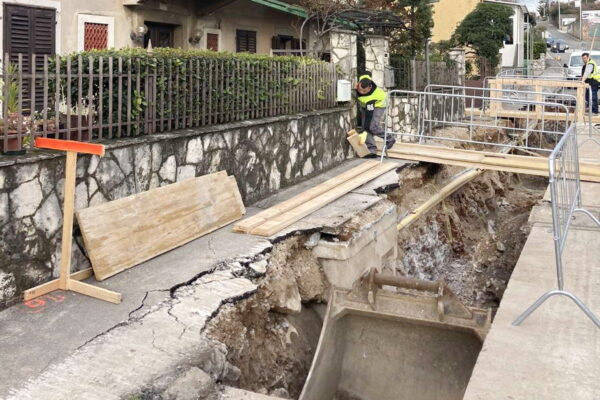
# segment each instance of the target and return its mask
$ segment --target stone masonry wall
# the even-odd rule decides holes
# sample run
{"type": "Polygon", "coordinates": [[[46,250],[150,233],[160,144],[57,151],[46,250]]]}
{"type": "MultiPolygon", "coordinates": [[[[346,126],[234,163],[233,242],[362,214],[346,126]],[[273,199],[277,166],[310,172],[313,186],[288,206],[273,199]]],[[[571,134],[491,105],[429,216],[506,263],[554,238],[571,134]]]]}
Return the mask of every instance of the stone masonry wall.
{"type": "MultiPolygon", "coordinates": [[[[250,204],[280,189],[335,166],[352,154],[345,139],[347,131],[351,129],[350,111],[347,107],[292,116],[279,117],[247,122],[179,131],[174,133],[108,141],[105,158],[81,156],[77,164],[76,209],[84,208],[190,178],[224,170],[236,177],[245,204],[250,204]]],[[[1,309],[21,299],[23,291],[57,277],[60,257],[60,247],[65,156],[54,152],[31,151],[28,155],[18,158],[0,157],[0,305],[1,309]]],[[[76,226],[73,248],[73,270],[88,268],[90,264],[83,251],[83,243],[76,226]]]]}

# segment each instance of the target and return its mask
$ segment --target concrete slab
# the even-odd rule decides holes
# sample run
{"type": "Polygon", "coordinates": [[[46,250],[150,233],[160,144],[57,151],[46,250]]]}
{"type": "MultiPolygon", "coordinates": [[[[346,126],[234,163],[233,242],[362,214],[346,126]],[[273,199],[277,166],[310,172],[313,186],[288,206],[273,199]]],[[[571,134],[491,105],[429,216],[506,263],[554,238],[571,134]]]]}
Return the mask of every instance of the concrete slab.
{"type": "Polygon", "coordinates": [[[90,340],[135,315],[144,312],[158,302],[168,298],[170,289],[209,271],[222,261],[255,255],[273,246],[269,241],[256,237],[235,235],[229,226],[162,255],[102,282],[97,282],[93,279],[87,280],[95,285],[114,290],[123,294],[123,303],[116,305],[73,293],[60,291],[11,307],[0,312],[0,365],[7,367],[7,373],[0,375],[0,398],[4,398],[9,387],[41,373],[51,364],[59,362],[90,340]]]}
{"type": "MultiPolygon", "coordinates": [[[[535,225],[526,243],[503,298],[498,312],[480,354],[463,400],[538,399],[543,400],[571,398],[581,400],[600,399],[600,331],[577,307],[571,300],[563,297],[554,297],[547,301],[519,327],[511,326],[514,319],[546,291],[556,287],[554,252],[551,230],[545,226],[535,225]]],[[[571,229],[565,251],[564,258],[566,288],[581,298],[591,309],[600,315],[600,270],[597,263],[600,258],[600,231],[571,229]]]]}
{"type": "Polygon", "coordinates": [[[578,140],[579,146],[579,154],[580,160],[585,161],[596,161],[596,162],[600,161],[600,129],[594,127],[592,131],[592,135],[590,137],[589,126],[585,124],[578,124],[577,129],[578,140]]]}
{"type": "Polygon", "coordinates": [[[218,349],[211,349],[211,345],[201,334],[206,323],[224,302],[253,293],[257,286],[247,279],[234,277],[230,271],[220,271],[199,279],[197,283],[188,288],[175,302],[164,303],[156,310],[147,314],[144,318],[116,328],[66,358],[63,362],[54,364],[20,388],[11,390],[7,400],[47,399],[52,400],[78,399],[95,400],[116,400],[126,398],[176,370],[179,365],[191,363],[184,355],[191,356],[200,353],[219,353],[218,349]]]}
{"type": "MultiPolygon", "coordinates": [[[[123,303],[115,305],[72,293],[57,292],[26,303],[15,306],[0,312],[0,363],[6,370],[0,377],[0,398],[5,398],[11,388],[17,387],[62,363],[72,354],[106,333],[157,309],[162,302],[171,300],[170,291],[213,271],[215,267],[221,263],[238,259],[250,259],[271,247],[272,242],[264,238],[235,233],[228,226],[117,275],[103,282],[92,281],[96,285],[123,293],[123,303]]],[[[328,224],[334,227],[340,225],[354,215],[378,202],[381,198],[373,194],[350,193],[301,221],[291,230],[313,230],[328,224]]],[[[247,209],[249,215],[257,213],[260,209],[283,200],[357,165],[362,160],[351,160],[324,174],[275,195],[267,200],[247,209]]]]}

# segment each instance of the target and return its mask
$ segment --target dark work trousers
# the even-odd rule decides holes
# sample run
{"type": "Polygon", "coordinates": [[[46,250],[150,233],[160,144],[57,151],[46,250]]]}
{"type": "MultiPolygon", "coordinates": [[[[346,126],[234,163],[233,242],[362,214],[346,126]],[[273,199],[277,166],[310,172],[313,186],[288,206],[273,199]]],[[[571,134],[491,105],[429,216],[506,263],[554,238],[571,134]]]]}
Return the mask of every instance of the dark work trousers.
{"type": "MultiPolygon", "coordinates": [[[[587,79],[586,81],[590,86],[591,90],[592,104],[592,113],[598,113],[598,92],[600,84],[597,80],[593,79],[587,79]]],[[[589,107],[589,87],[586,91],[586,106],[589,107]]]]}
{"type": "MultiPolygon", "coordinates": [[[[385,134],[384,128],[382,124],[382,120],[385,114],[385,108],[375,108],[372,117],[371,122],[369,127],[364,127],[363,125],[363,130],[368,132],[366,143],[368,148],[371,153],[376,154],[377,148],[373,134],[374,135],[379,137],[384,140],[385,134]]],[[[387,141],[387,149],[391,148],[394,144],[395,140],[393,136],[388,134],[387,141]]],[[[361,109],[363,124],[366,119],[366,109],[361,109]]]]}

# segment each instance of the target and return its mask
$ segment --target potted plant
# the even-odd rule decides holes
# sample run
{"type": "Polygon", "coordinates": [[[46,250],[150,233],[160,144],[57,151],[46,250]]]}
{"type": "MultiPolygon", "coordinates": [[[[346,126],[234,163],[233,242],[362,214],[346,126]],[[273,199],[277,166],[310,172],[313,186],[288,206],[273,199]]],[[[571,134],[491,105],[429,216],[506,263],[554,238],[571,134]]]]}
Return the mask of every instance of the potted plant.
{"type": "Polygon", "coordinates": [[[16,136],[8,138],[5,145],[4,138],[0,138],[0,146],[3,154],[10,155],[20,155],[26,152],[22,145],[22,138],[16,137],[18,130],[19,124],[21,133],[27,133],[27,124],[25,119],[18,111],[18,101],[19,93],[21,89],[16,78],[17,74],[17,69],[15,65],[9,63],[7,67],[7,74],[8,76],[4,82],[0,82],[4,85],[0,99],[6,106],[7,114],[0,123],[0,132],[6,135],[11,135],[16,136]]]}
{"type": "Polygon", "coordinates": [[[32,132],[43,133],[45,132],[48,137],[57,138],[56,131],[57,133],[56,118],[56,113],[51,109],[47,109],[44,118],[44,114],[42,111],[38,111],[34,112],[33,117],[31,123],[31,128],[32,132]]]}
{"type": "Polygon", "coordinates": [[[81,126],[81,140],[86,141],[90,140],[89,129],[90,108],[86,106],[78,107],[70,107],[65,103],[61,103],[59,107],[59,112],[60,130],[64,129],[66,131],[60,133],[60,139],[67,139],[68,137],[66,130],[68,125],[70,128],[70,140],[77,140],[77,136],[79,131],[79,127],[81,126]],[[79,120],[81,117],[81,125],[79,125],[79,120]],[[69,126],[67,123],[69,120],[69,126]]]}

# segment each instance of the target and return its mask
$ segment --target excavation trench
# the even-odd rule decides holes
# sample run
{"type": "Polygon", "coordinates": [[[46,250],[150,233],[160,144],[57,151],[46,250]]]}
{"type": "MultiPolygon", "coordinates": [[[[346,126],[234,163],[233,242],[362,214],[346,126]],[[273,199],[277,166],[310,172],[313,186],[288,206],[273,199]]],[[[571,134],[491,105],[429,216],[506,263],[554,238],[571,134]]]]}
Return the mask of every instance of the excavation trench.
{"type": "Polygon", "coordinates": [[[310,374],[302,399],[359,399],[363,400],[461,398],[482,344],[481,338],[472,329],[428,323],[413,324],[405,319],[385,318],[366,309],[356,313],[343,312],[331,319],[335,310],[327,309],[327,300],[338,291],[329,282],[344,286],[343,297],[374,257],[382,272],[428,280],[443,280],[465,306],[496,310],[529,232],[527,221],[531,209],[542,197],[548,181],[544,178],[487,171],[460,189],[427,214],[399,233],[396,229],[397,221],[428,199],[463,169],[458,167],[442,167],[432,164],[421,164],[399,171],[399,188],[380,195],[383,200],[352,219],[336,232],[295,236],[276,244],[271,252],[254,264],[253,275],[259,288],[256,294],[237,303],[225,305],[209,324],[205,333],[228,348],[228,361],[241,371],[238,382],[227,382],[243,389],[279,398],[299,399],[318,348],[318,361],[310,374]],[[361,251],[346,257],[330,256],[339,244],[367,242],[361,251]],[[335,326],[327,326],[319,344],[324,319],[335,326]]]}

